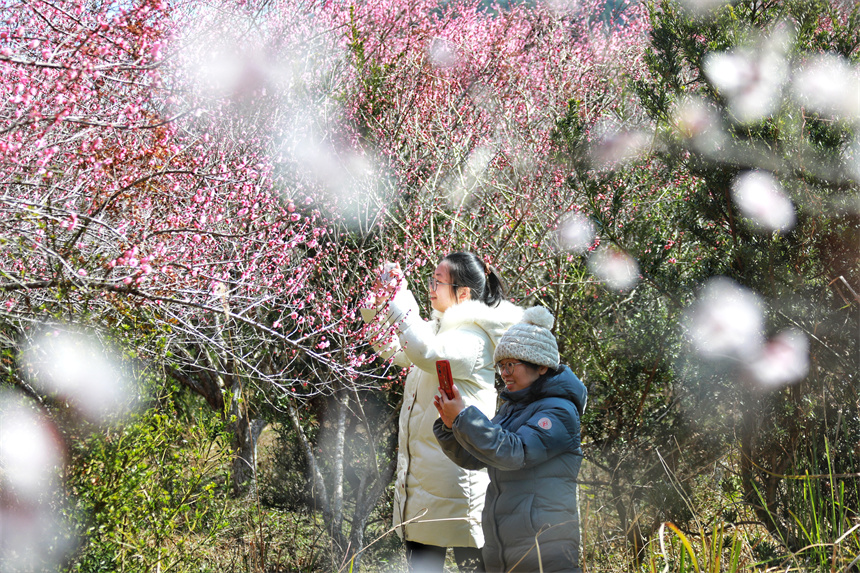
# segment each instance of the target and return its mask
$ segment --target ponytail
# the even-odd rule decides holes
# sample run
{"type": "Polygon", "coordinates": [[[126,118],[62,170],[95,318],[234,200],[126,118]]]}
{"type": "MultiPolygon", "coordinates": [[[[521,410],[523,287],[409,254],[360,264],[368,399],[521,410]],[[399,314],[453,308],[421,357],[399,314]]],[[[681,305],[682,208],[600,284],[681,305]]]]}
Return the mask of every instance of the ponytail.
{"type": "Polygon", "coordinates": [[[494,267],[488,265],[486,288],[485,289],[485,298],[484,302],[489,306],[494,307],[498,305],[501,301],[506,299],[506,288],[500,275],[494,267]]]}
{"type": "Polygon", "coordinates": [[[443,260],[447,263],[452,282],[460,287],[470,287],[471,300],[477,300],[491,307],[497,306],[501,301],[506,299],[506,288],[502,279],[497,270],[471,252],[456,252],[448,254],[443,260]]]}

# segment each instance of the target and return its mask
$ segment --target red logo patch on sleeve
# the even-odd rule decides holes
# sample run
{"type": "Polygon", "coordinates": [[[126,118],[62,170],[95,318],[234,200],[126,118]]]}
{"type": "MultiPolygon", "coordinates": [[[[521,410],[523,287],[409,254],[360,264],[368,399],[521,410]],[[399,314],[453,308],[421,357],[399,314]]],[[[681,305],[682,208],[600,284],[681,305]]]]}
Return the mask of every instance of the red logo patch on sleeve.
{"type": "Polygon", "coordinates": [[[552,423],[550,419],[546,417],[542,417],[538,422],[538,426],[543,429],[547,430],[551,429],[552,425],[552,423]]]}

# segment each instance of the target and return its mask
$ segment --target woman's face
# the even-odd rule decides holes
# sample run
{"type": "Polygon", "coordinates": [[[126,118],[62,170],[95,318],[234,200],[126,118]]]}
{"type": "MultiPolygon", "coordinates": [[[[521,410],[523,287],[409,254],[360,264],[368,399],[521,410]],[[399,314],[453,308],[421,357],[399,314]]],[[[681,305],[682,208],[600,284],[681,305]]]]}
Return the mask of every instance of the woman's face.
{"type": "Polygon", "coordinates": [[[451,284],[451,280],[447,262],[443,261],[436,268],[433,275],[437,283],[435,291],[429,289],[429,296],[432,308],[439,312],[444,312],[452,306],[461,301],[468,292],[468,288],[461,288],[457,289],[457,297],[455,297],[455,289],[451,284]]]}
{"type": "Polygon", "coordinates": [[[536,369],[522,362],[512,359],[502,359],[498,364],[501,377],[505,384],[507,390],[513,392],[525,389],[529,387],[542,375],[548,371],[548,367],[544,366],[540,366],[536,369]]]}

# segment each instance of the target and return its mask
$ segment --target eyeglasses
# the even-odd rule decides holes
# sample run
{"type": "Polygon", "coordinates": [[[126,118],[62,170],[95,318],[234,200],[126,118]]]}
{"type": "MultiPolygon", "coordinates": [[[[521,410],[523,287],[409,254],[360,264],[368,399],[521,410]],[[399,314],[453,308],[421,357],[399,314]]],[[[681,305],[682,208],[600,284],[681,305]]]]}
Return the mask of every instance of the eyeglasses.
{"type": "Polygon", "coordinates": [[[515,361],[511,361],[504,364],[500,362],[495,364],[495,368],[499,375],[508,375],[512,373],[516,365],[523,364],[523,362],[515,361]]]}
{"type": "Polygon", "coordinates": [[[447,283],[439,281],[434,277],[429,277],[427,280],[427,284],[428,288],[431,292],[435,292],[438,286],[441,285],[457,287],[462,286],[454,283],[447,283]]]}

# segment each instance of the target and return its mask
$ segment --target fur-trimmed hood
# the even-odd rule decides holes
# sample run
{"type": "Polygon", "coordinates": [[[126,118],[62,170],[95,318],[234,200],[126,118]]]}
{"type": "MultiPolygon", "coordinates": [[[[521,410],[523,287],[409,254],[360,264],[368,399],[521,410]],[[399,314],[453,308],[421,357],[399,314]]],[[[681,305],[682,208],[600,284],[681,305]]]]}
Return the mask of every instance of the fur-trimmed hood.
{"type": "Polygon", "coordinates": [[[504,333],[514,324],[520,321],[524,311],[521,307],[517,306],[506,300],[501,301],[497,307],[491,307],[479,301],[470,300],[451,306],[444,314],[433,310],[433,317],[438,323],[437,332],[441,333],[453,329],[469,325],[475,325],[484,330],[495,348],[504,333]]]}

